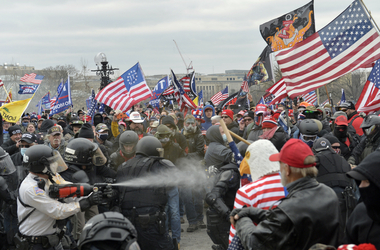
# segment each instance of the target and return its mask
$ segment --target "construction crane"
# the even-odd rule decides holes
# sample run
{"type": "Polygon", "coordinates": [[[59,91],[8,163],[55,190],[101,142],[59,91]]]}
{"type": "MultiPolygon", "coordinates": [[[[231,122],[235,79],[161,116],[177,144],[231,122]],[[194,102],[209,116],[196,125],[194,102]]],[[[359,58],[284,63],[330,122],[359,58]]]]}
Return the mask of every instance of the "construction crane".
{"type": "Polygon", "coordinates": [[[192,61],[191,61],[189,65],[187,65],[183,57],[177,44],[175,40],[173,39],[174,42],[181,57],[185,65],[187,72],[187,74],[189,74],[189,70],[193,70],[192,61]]]}

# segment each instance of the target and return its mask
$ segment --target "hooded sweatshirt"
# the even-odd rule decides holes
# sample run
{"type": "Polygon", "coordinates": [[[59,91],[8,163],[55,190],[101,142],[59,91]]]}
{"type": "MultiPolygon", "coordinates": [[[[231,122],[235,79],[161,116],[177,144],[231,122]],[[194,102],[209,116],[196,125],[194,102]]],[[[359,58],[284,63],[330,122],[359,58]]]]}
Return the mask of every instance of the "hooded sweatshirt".
{"type": "Polygon", "coordinates": [[[233,154],[231,150],[225,146],[225,143],[219,130],[219,125],[215,125],[210,127],[207,131],[206,136],[210,143],[206,152],[205,157],[205,163],[207,167],[214,165],[214,166],[219,167],[220,167],[228,163],[232,160],[232,156],[233,154]]]}
{"type": "Polygon", "coordinates": [[[203,118],[205,121],[205,123],[202,123],[202,126],[207,130],[212,126],[211,119],[212,118],[207,118],[205,114],[205,110],[209,108],[213,109],[212,110],[212,115],[211,117],[215,115],[215,110],[213,106],[211,105],[206,105],[203,110],[203,118]]]}

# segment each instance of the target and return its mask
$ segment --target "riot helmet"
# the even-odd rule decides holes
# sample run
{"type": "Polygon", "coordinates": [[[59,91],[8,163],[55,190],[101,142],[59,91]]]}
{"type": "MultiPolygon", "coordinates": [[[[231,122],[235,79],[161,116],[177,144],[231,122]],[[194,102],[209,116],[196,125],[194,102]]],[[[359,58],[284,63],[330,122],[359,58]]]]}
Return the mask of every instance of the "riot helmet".
{"type": "Polygon", "coordinates": [[[360,126],[362,129],[367,138],[372,138],[376,136],[379,133],[380,129],[380,117],[375,115],[369,115],[365,117],[361,125],[360,126]]]}
{"type": "Polygon", "coordinates": [[[81,250],[90,250],[94,249],[103,250],[112,250],[116,249],[125,250],[141,250],[137,242],[137,232],[135,228],[129,220],[124,217],[121,213],[115,212],[104,212],[106,213],[99,214],[91,218],[85,225],[82,232],[78,242],[79,248],[81,250]]]}
{"type": "Polygon", "coordinates": [[[163,157],[164,151],[164,150],[160,141],[156,138],[152,136],[146,136],[139,140],[139,141],[136,146],[136,154],[141,154],[148,157],[151,156],[156,156],[163,157]]]}
{"type": "Polygon", "coordinates": [[[76,138],[71,140],[66,147],[64,158],[66,163],[70,163],[75,165],[86,166],[94,165],[97,166],[101,166],[105,164],[107,160],[100,149],[98,145],[85,138],[76,138]]]}
{"type": "Polygon", "coordinates": [[[139,139],[139,138],[136,132],[129,130],[125,131],[120,135],[119,141],[119,145],[120,149],[121,150],[123,155],[129,158],[135,155],[136,149],[136,144],[138,143],[139,139]]]}
{"type": "Polygon", "coordinates": [[[35,173],[46,174],[53,176],[57,173],[67,170],[67,166],[63,160],[59,152],[45,145],[35,145],[35,146],[28,148],[24,154],[23,159],[23,166],[31,172],[35,173]]]}
{"type": "Polygon", "coordinates": [[[9,155],[4,149],[0,147],[0,176],[4,176],[9,175],[15,172],[16,170],[16,169],[9,155]]]}
{"type": "Polygon", "coordinates": [[[340,104],[340,105],[336,107],[337,112],[338,111],[342,111],[344,112],[348,110],[348,109],[352,109],[355,110],[355,105],[353,101],[347,101],[340,104]]]}
{"type": "Polygon", "coordinates": [[[162,124],[157,127],[157,132],[155,133],[155,137],[163,144],[165,144],[169,142],[172,136],[172,130],[165,125],[162,124]]]}

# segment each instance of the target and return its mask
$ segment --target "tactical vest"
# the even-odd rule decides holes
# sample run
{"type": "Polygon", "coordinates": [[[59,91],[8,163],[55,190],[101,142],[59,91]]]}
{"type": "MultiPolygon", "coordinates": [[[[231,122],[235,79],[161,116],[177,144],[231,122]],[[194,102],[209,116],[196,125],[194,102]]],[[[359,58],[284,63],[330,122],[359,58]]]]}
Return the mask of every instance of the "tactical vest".
{"type": "MultiPolygon", "coordinates": [[[[167,196],[165,187],[120,187],[121,200],[120,204],[122,210],[129,210],[134,208],[153,207],[157,207],[162,208],[166,205],[167,201],[167,196]]],[[[151,157],[137,158],[136,157],[124,163],[121,167],[121,176],[117,176],[123,181],[132,180],[136,178],[142,178],[147,175],[153,174],[155,172],[152,166],[156,163],[159,168],[159,160],[163,158],[149,158],[151,157]]]]}

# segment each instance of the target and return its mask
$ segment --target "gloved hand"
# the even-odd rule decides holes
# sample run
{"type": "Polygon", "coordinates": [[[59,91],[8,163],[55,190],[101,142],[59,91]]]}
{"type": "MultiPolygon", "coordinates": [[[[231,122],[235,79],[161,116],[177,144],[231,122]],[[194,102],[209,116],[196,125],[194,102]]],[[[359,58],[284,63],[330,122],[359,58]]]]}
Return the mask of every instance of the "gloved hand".
{"type": "Polygon", "coordinates": [[[100,191],[96,192],[94,192],[89,196],[88,197],[83,199],[79,201],[79,206],[80,204],[81,211],[84,211],[94,205],[97,205],[102,203],[103,201],[103,193],[100,191]]]}
{"type": "Polygon", "coordinates": [[[108,185],[108,187],[107,185],[103,191],[103,195],[105,195],[102,197],[106,197],[110,199],[114,197],[115,196],[115,192],[112,188],[112,187],[108,185]]]}

